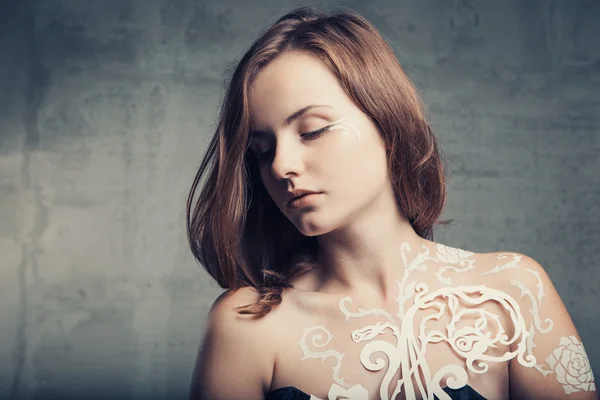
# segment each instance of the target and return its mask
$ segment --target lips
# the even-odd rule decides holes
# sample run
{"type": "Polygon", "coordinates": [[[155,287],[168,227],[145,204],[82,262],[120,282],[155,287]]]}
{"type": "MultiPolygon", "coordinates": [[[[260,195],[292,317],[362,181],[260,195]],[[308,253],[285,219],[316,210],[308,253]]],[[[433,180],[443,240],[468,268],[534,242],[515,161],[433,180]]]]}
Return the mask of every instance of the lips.
{"type": "Polygon", "coordinates": [[[290,200],[291,201],[304,197],[308,195],[312,194],[314,193],[307,193],[302,195],[294,197],[290,200]]]}
{"type": "Polygon", "coordinates": [[[293,201],[300,198],[304,197],[311,194],[320,194],[321,192],[304,191],[300,191],[303,193],[295,196],[291,198],[290,199],[287,204],[289,207],[293,201]]]}
{"type": "Polygon", "coordinates": [[[312,192],[314,193],[309,193],[301,196],[297,196],[288,203],[288,207],[291,209],[297,209],[304,208],[310,205],[313,205],[318,198],[319,192],[312,192]]]}

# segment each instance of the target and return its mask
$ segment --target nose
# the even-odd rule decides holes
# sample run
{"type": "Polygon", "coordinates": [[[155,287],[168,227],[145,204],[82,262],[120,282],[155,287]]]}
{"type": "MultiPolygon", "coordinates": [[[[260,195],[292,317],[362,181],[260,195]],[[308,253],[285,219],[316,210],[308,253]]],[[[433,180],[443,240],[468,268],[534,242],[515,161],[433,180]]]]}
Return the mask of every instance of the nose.
{"type": "Polygon", "coordinates": [[[274,151],[275,153],[272,160],[271,167],[271,173],[274,178],[278,180],[282,180],[287,179],[290,174],[300,176],[304,170],[303,151],[299,146],[292,142],[284,143],[282,140],[276,147],[274,151]]]}

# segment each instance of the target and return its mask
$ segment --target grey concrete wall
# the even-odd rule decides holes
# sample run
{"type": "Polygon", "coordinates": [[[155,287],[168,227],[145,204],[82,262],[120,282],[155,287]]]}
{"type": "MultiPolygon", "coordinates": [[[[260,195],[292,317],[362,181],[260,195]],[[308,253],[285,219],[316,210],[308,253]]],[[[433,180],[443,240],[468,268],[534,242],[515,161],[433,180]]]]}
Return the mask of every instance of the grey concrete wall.
{"type": "MultiPolygon", "coordinates": [[[[173,399],[186,397],[193,363],[209,306],[220,291],[191,257],[185,237],[184,200],[215,121],[224,70],[232,65],[265,25],[302,3],[290,1],[96,0],[2,1],[0,19],[0,399],[173,399]]],[[[599,279],[600,275],[600,119],[600,3],[592,1],[414,1],[338,2],[362,13],[383,32],[422,92],[430,110],[451,171],[448,208],[443,217],[455,219],[456,224],[438,231],[434,240],[480,252],[507,250],[529,254],[547,269],[575,322],[596,371],[600,375],[599,279]]]]}

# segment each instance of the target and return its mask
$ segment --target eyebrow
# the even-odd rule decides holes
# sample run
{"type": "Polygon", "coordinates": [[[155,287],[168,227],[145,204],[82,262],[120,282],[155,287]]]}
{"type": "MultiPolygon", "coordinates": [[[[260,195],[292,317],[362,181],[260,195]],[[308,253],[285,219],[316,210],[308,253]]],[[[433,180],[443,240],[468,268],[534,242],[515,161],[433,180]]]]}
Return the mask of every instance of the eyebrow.
{"type": "MultiPolygon", "coordinates": [[[[289,126],[291,123],[299,118],[308,111],[313,108],[322,107],[333,108],[332,106],[326,105],[311,104],[304,107],[296,111],[285,119],[284,123],[284,127],[289,126]]],[[[268,135],[268,132],[264,131],[256,130],[250,130],[250,138],[258,137],[268,135]]]]}

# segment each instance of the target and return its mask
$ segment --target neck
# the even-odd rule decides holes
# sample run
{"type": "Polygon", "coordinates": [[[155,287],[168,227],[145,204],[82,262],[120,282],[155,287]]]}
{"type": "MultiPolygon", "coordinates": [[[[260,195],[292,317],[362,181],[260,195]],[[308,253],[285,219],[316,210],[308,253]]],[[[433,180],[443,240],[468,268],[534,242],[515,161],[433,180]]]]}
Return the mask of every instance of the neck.
{"type": "Polygon", "coordinates": [[[405,267],[400,250],[402,243],[407,242],[412,250],[419,250],[422,244],[431,243],[417,234],[406,218],[400,211],[391,213],[384,207],[373,206],[365,213],[344,227],[318,237],[319,245],[318,259],[321,266],[316,291],[332,293],[344,293],[350,295],[364,296],[385,303],[393,301],[397,294],[397,280],[402,278],[405,267]]]}

